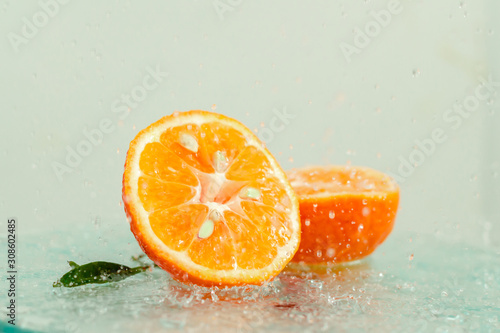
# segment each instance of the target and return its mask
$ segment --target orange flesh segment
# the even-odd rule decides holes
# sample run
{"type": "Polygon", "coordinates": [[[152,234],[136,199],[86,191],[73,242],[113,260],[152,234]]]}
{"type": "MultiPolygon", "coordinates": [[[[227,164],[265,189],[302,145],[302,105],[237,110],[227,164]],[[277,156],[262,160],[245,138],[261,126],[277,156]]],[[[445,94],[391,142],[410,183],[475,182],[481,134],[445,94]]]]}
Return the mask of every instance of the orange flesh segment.
{"type": "Polygon", "coordinates": [[[189,205],[183,205],[177,206],[167,209],[156,211],[149,216],[150,223],[157,236],[169,247],[177,251],[183,251],[187,249],[196,235],[195,233],[201,226],[208,214],[208,208],[204,205],[193,204],[189,205]],[[176,221],[176,223],[172,223],[169,221],[176,221]]]}
{"type": "Polygon", "coordinates": [[[198,181],[194,174],[189,169],[184,161],[163,145],[157,142],[153,142],[146,145],[141,154],[140,167],[144,174],[145,174],[163,181],[168,182],[181,183],[185,185],[196,186],[198,181]]]}
{"type": "Polygon", "coordinates": [[[274,177],[271,164],[265,155],[253,146],[247,146],[245,137],[238,131],[219,123],[210,123],[199,126],[193,123],[170,128],[161,134],[159,142],[148,143],[142,152],[139,166],[143,174],[139,179],[139,196],[143,206],[150,213],[149,222],[154,233],[167,247],[184,253],[196,264],[215,270],[248,269],[258,269],[270,265],[276,256],[279,247],[284,245],[290,238],[288,227],[286,209],[290,210],[292,204],[278,178],[274,177]],[[201,228],[214,210],[218,212],[218,218],[214,221],[207,237],[200,237],[201,228]]]}
{"type": "Polygon", "coordinates": [[[193,198],[196,192],[194,188],[184,184],[164,182],[155,178],[147,176],[141,176],[139,179],[138,189],[139,187],[139,196],[146,211],[151,212],[161,209],[179,205],[186,202],[192,198],[193,198]]]}
{"type": "Polygon", "coordinates": [[[271,263],[276,254],[276,249],[271,242],[267,241],[265,235],[266,235],[264,223],[260,221],[251,220],[235,213],[227,210],[224,215],[228,226],[234,236],[234,244],[237,265],[244,269],[257,269],[265,267],[271,263]],[[254,254],[256,251],[265,255],[256,257],[254,254]]]}

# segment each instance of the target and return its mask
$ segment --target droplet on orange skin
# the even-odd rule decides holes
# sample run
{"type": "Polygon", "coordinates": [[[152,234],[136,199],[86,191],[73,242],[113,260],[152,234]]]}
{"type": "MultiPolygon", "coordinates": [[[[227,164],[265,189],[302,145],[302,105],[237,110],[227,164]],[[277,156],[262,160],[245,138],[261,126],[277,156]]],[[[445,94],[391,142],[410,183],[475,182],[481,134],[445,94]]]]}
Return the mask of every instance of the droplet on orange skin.
{"type": "Polygon", "coordinates": [[[331,166],[327,167],[312,167],[300,169],[293,169],[288,172],[289,179],[299,197],[302,226],[302,232],[300,248],[292,260],[297,263],[316,264],[339,263],[360,259],[372,253],[385,239],[392,230],[399,202],[399,187],[391,178],[380,172],[366,168],[350,166],[331,166]],[[317,256],[318,250],[327,255],[317,256]]]}

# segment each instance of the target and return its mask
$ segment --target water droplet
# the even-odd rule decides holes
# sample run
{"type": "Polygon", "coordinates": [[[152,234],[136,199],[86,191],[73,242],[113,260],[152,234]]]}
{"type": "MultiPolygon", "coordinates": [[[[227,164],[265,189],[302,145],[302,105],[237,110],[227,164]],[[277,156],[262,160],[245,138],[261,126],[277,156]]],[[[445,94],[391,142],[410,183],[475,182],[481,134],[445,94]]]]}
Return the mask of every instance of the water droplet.
{"type": "Polygon", "coordinates": [[[330,211],[329,213],[329,217],[330,219],[334,219],[335,217],[335,212],[334,211],[330,211]]]}
{"type": "Polygon", "coordinates": [[[362,211],[362,215],[366,217],[367,216],[369,215],[371,211],[369,207],[363,207],[362,211]]]}
{"type": "Polygon", "coordinates": [[[97,217],[94,217],[92,221],[96,229],[99,229],[101,225],[101,217],[99,216],[95,216],[97,217]]]}
{"type": "Polygon", "coordinates": [[[219,299],[219,298],[215,292],[215,290],[212,290],[211,293],[211,298],[213,302],[217,302],[219,299]]]}
{"type": "Polygon", "coordinates": [[[306,219],[304,222],[305,226],[309,226],[310,224],[310,219],[306,219]]]}

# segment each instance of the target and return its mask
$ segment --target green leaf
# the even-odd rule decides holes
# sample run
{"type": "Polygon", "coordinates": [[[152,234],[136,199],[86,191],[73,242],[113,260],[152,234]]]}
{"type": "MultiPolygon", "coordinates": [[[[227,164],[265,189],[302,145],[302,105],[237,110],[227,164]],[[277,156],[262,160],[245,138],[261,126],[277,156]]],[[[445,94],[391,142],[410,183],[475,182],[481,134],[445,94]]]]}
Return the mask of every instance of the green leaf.
{"type": "Polygon", "coordinates": [[[58,281],[53,284],[53,287],[75,287],[91,283],[100,284],[120,281],[134,275],[145,271],[151,267],[150,265],[146,265],[133,268],[128,267],[124,265],[101,261],[93,262],[80,266],[71,261],[67,261],[72,269],[61,277],[58,281]]]}
{"type": "Polygon", "coordinates": [[[71,268],[75,268],[79,267],[79,265],[72,261],[68,261],[68,263],[71,268]]]}

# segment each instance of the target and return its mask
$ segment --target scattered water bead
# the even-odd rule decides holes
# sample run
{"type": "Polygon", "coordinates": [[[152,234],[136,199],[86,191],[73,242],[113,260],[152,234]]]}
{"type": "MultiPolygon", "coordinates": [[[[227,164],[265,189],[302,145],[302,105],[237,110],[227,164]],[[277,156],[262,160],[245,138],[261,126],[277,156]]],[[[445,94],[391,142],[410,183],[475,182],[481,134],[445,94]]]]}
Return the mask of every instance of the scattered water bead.
{"type": "Polygon", "coordinates": [[[365,217],[367,217],[370,213],[371,209],[368,207],[363,207],[362,211],[362,215],[365,217]]]}

